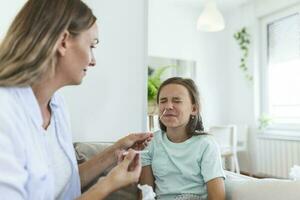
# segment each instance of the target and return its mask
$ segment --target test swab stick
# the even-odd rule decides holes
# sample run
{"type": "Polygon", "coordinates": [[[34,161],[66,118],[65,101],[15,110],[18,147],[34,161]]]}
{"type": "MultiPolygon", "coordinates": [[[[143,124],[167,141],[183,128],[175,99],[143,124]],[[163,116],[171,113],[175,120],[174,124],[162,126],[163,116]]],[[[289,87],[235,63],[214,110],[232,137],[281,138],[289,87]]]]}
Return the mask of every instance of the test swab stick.
{"type": "Polygon", "coordinates": [[[160,117],[159,118],[160,121],[161,119],[167,110],[168,109],[164,109],[164,110],[160,117]]]}
{"type": "MultiPolygon", "coordinates": [[[[140,151],[139,150],[135,150],[136,153],[140,154],[144,153],[148,153],[149,151],[148,150],[144,150],[140,151]]],[[[128,151],[126,151],[121,155],[127,155],[128,153],[128,151]]]]}

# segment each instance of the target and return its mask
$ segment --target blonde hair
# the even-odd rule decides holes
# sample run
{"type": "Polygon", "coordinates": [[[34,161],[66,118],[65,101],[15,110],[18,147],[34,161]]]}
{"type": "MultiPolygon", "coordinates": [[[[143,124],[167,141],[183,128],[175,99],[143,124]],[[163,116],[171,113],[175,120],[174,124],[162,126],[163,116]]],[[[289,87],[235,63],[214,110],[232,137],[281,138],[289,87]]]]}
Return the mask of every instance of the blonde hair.
{"type": "Polygon", "coordinates": [[[72,36],[76,36],[85,30],[89,29],[95,22],[96,18],[89,7],[80,0],[28,0],[15,18],[2,41],[0,45],[0,86],[29,86],[39,81],[43,74],[47,72],[54,73],[56,62],[56,49],[55,47],[59,38],[66,29],[72,36]]]}

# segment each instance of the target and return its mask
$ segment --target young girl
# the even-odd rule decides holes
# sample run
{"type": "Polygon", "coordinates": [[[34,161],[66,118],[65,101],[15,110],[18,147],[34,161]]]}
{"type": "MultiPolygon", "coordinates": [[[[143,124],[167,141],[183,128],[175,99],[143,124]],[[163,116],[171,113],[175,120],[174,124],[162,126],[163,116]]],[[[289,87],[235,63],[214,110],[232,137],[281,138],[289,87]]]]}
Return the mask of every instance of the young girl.
{"type": "Polygon", "coordinates": [[[163,82],[158,91],[157,100],[160,115],[159,120],[161,131],[155,132],[153,140],[147,148],[148,152],[142,155],[142,171],[140,179],[140,184],[147,184],[153,187],[157,195],[157,199],[166,200],[182,199],[195,200],[205,199],[214,200],[225,200],[224,181],[225,176],[223,171],[219,149],[215,141],[212,136],[205,133],[200,114],[200,106],[198,90],[193,80],[178,77],[174,77],[163,82]]]}

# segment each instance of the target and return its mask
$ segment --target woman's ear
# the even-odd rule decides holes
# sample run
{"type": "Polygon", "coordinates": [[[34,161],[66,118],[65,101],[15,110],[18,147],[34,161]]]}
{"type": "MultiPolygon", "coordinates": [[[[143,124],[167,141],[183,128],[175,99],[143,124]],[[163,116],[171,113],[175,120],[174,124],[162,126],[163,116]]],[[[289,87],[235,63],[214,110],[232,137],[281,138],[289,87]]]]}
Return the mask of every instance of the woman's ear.
{"type": "Polygon", "coordinates": [[[60,37],[57,44],[58,45],[57,50],[59,55],[61,56],[65,56],[68,45],[70,35],[68,31],[64,31],[62,35],[60,37]]]}

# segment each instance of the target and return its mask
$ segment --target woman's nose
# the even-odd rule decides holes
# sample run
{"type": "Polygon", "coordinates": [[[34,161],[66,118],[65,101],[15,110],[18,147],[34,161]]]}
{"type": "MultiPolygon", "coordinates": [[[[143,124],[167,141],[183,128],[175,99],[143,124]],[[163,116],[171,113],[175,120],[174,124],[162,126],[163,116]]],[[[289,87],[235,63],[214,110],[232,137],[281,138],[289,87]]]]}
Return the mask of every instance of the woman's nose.
{"type": "Polygon", "coordinates": [[[96,61],[92,50],[91,53],[91,60],[89,64],[90,67],[92,67],[96,65],[96,61]]]}
{"type": "Polygon", "coordinates": [[[93,57],[91,61],[89,64],[90,67],[94,67],[96,65],[96,61],[93,57]]]}

